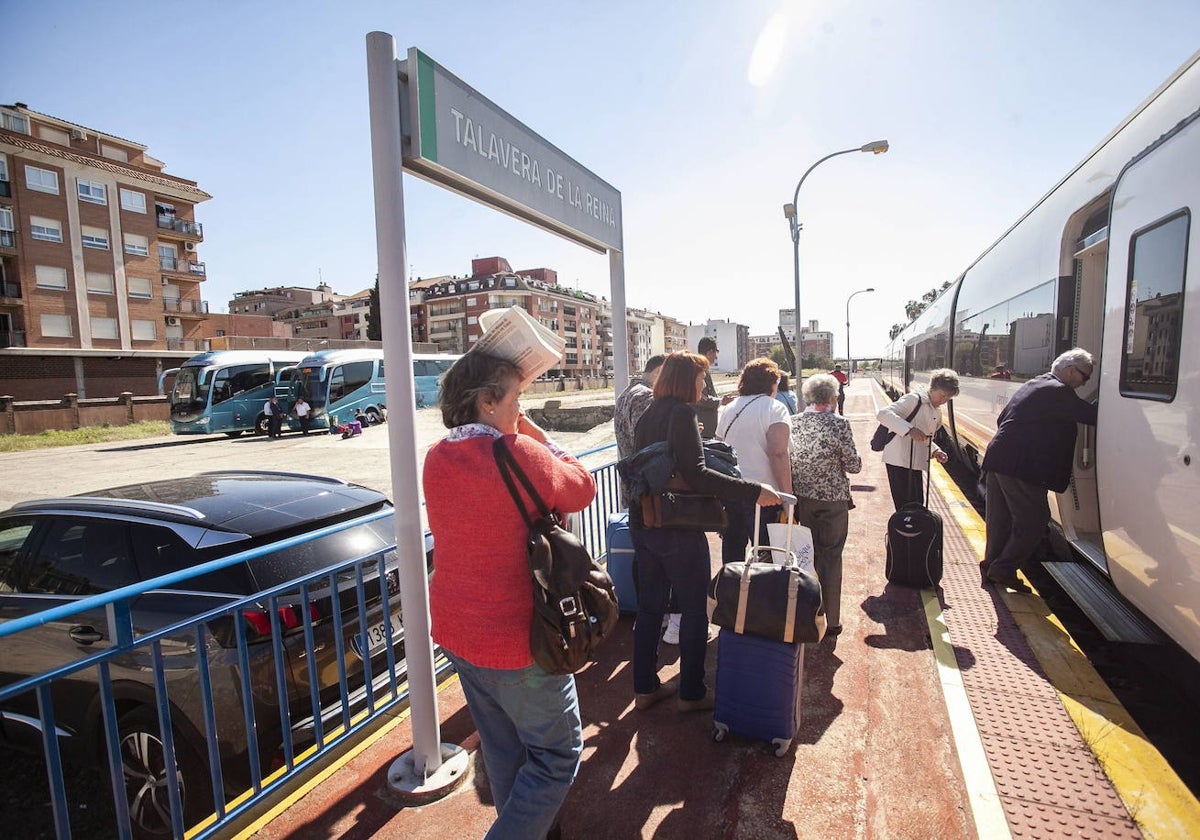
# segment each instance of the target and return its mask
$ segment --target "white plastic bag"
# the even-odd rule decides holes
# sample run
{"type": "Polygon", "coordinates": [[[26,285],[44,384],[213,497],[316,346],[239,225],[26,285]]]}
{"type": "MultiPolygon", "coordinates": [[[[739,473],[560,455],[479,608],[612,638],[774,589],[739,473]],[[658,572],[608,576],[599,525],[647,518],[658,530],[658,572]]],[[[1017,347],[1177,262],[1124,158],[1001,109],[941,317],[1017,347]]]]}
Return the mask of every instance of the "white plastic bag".
{"type": "MultiPolygon", "coordinates": [[[[780,548],[789,548],[796,557],[798,564],[802,569],[815,574],[814,561],[814,550],[811,530],[807,527],[797,524],[775,523],[768,523],[767,527],[769,544],[773,547],[780,548]],[[788,541],[789,537],[790,528],[790,546],[788,541]]],[[[782,562],[782,556],[772,552],[774,562],[782,562]]]]}

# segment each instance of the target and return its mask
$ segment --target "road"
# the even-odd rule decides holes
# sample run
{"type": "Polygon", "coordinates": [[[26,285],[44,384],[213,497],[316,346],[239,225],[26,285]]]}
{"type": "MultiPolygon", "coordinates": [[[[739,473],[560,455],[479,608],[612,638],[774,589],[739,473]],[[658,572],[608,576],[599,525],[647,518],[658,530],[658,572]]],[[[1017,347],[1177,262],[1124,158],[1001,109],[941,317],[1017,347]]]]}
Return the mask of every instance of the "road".
{"type": "MultiPolygon", "coordinates": [[[[344,440],[338,435],[287,433],[278,441],[248,434],[232,439],[222,435],[165,437],[0,454],[0,471],[13,479],[0,484],[0,511],[26,499],[73,495],[150,480],[188,476],[205,471],[239,469],[274,470],[326,475],[380,490],[393,497],[389,457],[389,429],[385,426],[367,428],[362,435],[344,440]]],[[[446,434],[439,411],[432,408],[414,412],[419,465],[423,465],[425,452],[446,434]]],[[[611,422],[583,433],[551,433],[556,442],[569,452],[579,452],[614,442],[611,422]]],[[[611,451],[584,460],[592,468],[613,459],[611,451]]],[[[542,399],[521,402],[527,407],[540,406],[542,399]]],[[[407,421],[393,413],[391,423],[407,421]]],[[[611,392],[591,400],[612,399],[611,392]]]]}

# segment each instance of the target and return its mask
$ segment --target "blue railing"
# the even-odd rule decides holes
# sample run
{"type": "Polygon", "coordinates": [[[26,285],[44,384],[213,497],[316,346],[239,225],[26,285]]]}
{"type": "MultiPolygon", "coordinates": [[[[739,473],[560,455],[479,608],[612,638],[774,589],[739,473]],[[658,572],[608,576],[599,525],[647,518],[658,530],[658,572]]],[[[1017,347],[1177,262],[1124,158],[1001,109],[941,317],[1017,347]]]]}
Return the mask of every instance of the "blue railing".
{"type": "MultiPolygon", "coordinates": [[[[297,773],[318,768],[336,747],[359,737],[385,714],[393,713],[409,701],[403,659],[398,656],[403,634],[392,618],[400,598],[389,586],[389,571],[395,567],[394,544],[148,632],[135,630],[132,604],[141,597],[175,587],[191,579],[392,516],[386,510],[99,595],[87,597],[0,624],[0,645],[20,644],[20,634],[99,609],[106,611],[111,648],[0,688],[0,708],[23,696],[36,702],[37,716],[8,715],[40,730],[56,836],[62,840],[72,835],[61,740],[65,734],[55,713],[55,691],[94,668],[99,689],[99,747],[108,771],[115,825],[109,836],[132,838],[134,818],[143,823],[146,812],[129,810],[149,808],[174,837],[212,838],[294,783],[297,773]],[[153,732],[161,746],[161,767],[176,767],[180,751],[199,759],[191,740],[180,743],[182,724],[196,724],[204,756],[189,772],[206,765],[212,800],[185,806],[179,780],[196,795],[196,775],[161,772],[140,793],[127,791],[122,765],[121,730],[132,701],[125,692],[131,671],[139,673],[141,696],[154,710],[153,732]],[[318,634],[327,635],[331,627],[337,676],[318,672],[318,634]],[[360,673],[347,672],[346,622],[357,622],[350,644],[362,652],[360,673]],[[268,641],[249,636],[249,614],[269,623],[268,641]],[[229,697],[236,697],[238,722],[216,719],[217,696],[229,715],[229,697]],[[381,622],[383,661],[368,635],[381,622]],[[298,696],[295,683],[308,683],[307,697],[298,696]],[[186,817],[211,812],[189,828],[186,817]]],[[[595,557],[604,557],[607,518],[617,510],[619,494],[614,461],[591,470],[597,485],[596,499],[575,520],[584,542],[595,557]]],[[[612,444],[580,453],[580,458],[614,448],[612,444]]],[[[440,677],[450,666],[439,657],[436,673],[440,677]]]]}

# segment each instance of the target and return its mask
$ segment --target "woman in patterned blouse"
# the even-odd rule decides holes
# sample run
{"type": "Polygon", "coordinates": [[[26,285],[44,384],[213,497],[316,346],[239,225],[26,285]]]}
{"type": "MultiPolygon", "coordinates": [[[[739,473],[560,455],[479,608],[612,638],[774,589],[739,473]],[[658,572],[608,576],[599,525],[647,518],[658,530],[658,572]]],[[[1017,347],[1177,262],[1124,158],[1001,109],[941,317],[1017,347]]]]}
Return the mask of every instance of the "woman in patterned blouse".
{"type": "Polygon", "coordinates": [[[849,422],[837,413],[839,383],[829,373],[810,376],[803,384],[805,410],[791,418],[790,452],[793,493],[798,497],[797,516],[799,523],[811,529],[814,547],[814,566],[821,585],[828,627],[827,636],[835,636],[841,632],[840,601],[842,577],[842,553],[848,531],[848,511],[852,505],[847,475],[861,472],[862,462],[856,450],[849,422]]]}

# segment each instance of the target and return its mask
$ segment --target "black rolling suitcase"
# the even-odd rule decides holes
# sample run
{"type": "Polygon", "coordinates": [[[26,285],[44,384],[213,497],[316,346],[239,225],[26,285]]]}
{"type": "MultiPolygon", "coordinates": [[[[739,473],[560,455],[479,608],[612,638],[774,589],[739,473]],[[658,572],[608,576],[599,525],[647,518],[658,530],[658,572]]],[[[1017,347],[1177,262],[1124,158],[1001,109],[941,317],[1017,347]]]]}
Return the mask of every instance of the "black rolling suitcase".
{"type": "Polygon", "coordinates": [[[926,480],[925,504],[915,502],[904,505],[889,518],[886,539],[886,561],[885,574],[888,582],[901,586],[917,588],[935,588],[939,586],[943,571],[943,519],[927,507],[929,495],[929,476],[926,480]]]}

